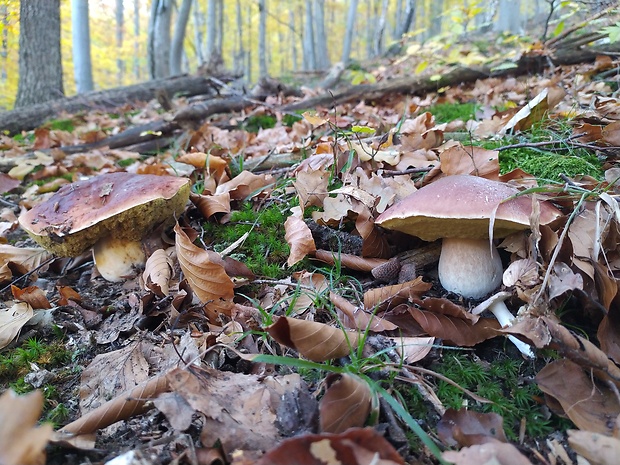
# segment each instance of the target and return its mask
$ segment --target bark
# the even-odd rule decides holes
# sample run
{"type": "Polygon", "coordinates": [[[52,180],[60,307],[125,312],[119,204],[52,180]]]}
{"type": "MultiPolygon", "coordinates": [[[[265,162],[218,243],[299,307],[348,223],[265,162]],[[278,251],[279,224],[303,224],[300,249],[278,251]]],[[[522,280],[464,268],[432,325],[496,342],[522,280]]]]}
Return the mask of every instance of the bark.
{"type": "Polygon", "coordinates": [[[242,73],[244,66],[244,62],[245,54],[243,40],[243,26],[242,13],[241,0],[236,0],[236,20],[237,30],[235,38],[236,42],[235,47],[235,53],[233,69],[234,69],[235,73],[242,73]]]}
{"type": "Polygon", "coordinates": [[[298,65],[297,42],[297,32],[295,26],[295,21],[294,6],[289,4],[289,41],[291,48],[292,70],[295,73],[298,69],[298,65]]]}
{"type": "Polygon", "coordinates": [[[182,73],[182,67],[183,45],[192,4],[192,0],[183,0],[177,16],[174,33],[171,46],[170,55],[170,71],[172,76],[179,75],[182,73]]]}
{"type": "Polygon", "coordinates": [[[217,23],[216,4],[216,0],[208,0],[207,7],[207,25],[206,42],[207,60],[208,62],[212,60],[216,51],[216,43],[217,23]]]}
{"type": "Polygon", "coordinates": [[[313,21],[312,0],[305,0],[305,21],[303,35],[303,53],[304,71],[312,71],[317,69],[315,45],[314,34],[313,21]]]}
{"type": "Polygon", "coordinates": [[[148,53],[150,60],[150,73],[152,79],[163,78],[170,76],[170,45],[171,41],[170,36],[172,5],[172,0],[153,0],[151,12],[149,31],[149,49],[148,53]]]}
{"type": "Polygon", "coordinates": [[[3,83],[6,81],[7,77],[6,59],[8,55],[8,29],[9,25],[8,18],[8,9],[7,5],[2,5],[0,8],[0,15],[2,19],[2,35],[0,53],[0,58],[3,64],[0,73],[0,79],[3,83]]]}
{"type": "Polygon", "coordinates": [[[60,39],[60,0],[25,0],[20,2],[19,71],[18,89],[15,106],[17,108],[60,98],[64,93],[63,89],[60,39]]]}
{"type": "Polygon", "coordinates": [[[194,4],[193,13],[193,21],[194,37],[196,52],[196,56],[199,67],[204,64],[206,60],[204,50],[205,50],[203,42],[203,30],[206,23],[203,13],[201,9],[201,2],[199,1],[194,4]]]}
{"type": "Polygon", "coordinates": [[[395,34],[398,40],[411,29],[415,15],[415,0],[406,0],[405,11],[401,21],[399,21],[396,29],[397,33],[395,34]]]}
{"type": "Polygon", "coordinates": [[[381,11],[378,22],[377,28],[375,32],[374,45],[374,50],[375,56],[381,55],[383,50],[383,40],[385,31],[387,11],[389,6],[389,0],[383,0],[382,3],[381,11]]]}
{"type": "Polygon", "coordinates": [[[137,101],[147,101],[155,98],[157,90],[164,90],[170,95],[181,94],[189,96],[214,93],[218,86],[205,76],[180,76],[166,79],[149,81],[144,83],[101,91],[88,93],[65,99],[56,100],[45,104],[39,104],[17,110],[0,113],[0,131],[7,131],[14,133],[24,130],[29,130],[41,125],[48,119],[61,112],[75,113],[75,112],[93,109],[113,108],[137,101]]]}
{"type": "Polygon", "coordinates": [[[431,18],[430,35],[431,37],[440,34],[442,31],[444,7],[444,3],[443,0],[436,0],[431,3],[431,18]]]}
{"type": "Polygon", "coordinates": [[[258,49],[259,71],[259,79],[267,77],[268,74],[267,59],[266,24],[267,10],[266,0],[258,0],[259,14],[259,28],[258,49]]]}
{"type": "Polygon", "coordinates": [[[134,76],[136,80],[140,80],[141,73],[139,55],[140,57],[140,5],[139,0],[134,0],[134,53],[133,66],[134,76]]]}
{"type": "Polygon", "coordinates": [[[499,4],[498,19],[495,29],[498,32],[508,32],[515,34],[519,33],[521,29],[520,10],[520,2],[515,2],[512,0],[500,0],[499,4]]]}
{"type": "Polygon", "coordinates": [[[125,69],[125,64],[123,60],[120,56],[121,50],[123,46],[124,36],[124,0],[116,0],[116,8],[115,12],[116,20],[116,45],[118,50],[119,56],[117,59],[117,81],[119,86],[122,85],[125,69]]]}
{"type": "Polygon", "coordinates": [[[74,72],[74,76],[76,84],[77,93],[82,93],[92,91],[94,87],[92,72],[89,21],[89,9],[88,0],[72,0],[71,4],[72,10],[72,37],[74,72]]]}
{"type": "Polygon", "coordinates": [[[346,67],[348,65],[350,58],[353,36],[354,31],[355,27],[355,21],[357,14],[357,10],[358,0],[350,0],[347,18],[344,41],[342,56],[341,60],[346,67]]]}
{"type": "Polygon", "coordinates": [[[314,14],[315,34],[314,32],[315,43],[316,63],[318,68],[322,70],[327,70],[330,66],[330,62],[327,41],[327,37],[325,29],[325,0],[314,0],[314,14]]]}

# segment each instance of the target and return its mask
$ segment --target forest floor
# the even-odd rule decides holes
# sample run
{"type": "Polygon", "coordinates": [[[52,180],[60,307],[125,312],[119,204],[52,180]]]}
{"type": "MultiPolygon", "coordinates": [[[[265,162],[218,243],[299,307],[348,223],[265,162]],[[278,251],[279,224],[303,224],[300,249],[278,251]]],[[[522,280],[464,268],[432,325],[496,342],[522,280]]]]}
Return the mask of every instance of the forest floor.
{"type": "MultiPolygon", "coordinates": [[[[0,138],[6,173],[1,173],[0,250],[3,308],[0,318],[0,450],[0,464],[85,463],[377,464],[426,463],[575,464],[579,455],[595,463],[612,463],[620,451],[618,420],[620,413],[620,336],[617,274],[620,267],[620,218],[617,156],[620,152],[620,61],[603,55],[593,62],[553,67],[537,75],[481,79],[419,96],[397,94],[293,112],[277,110],[300,97],[271,96],[236,113],[216,115],[179,134],[171,147],[152,154],[103,147],[81,153],[64,153],[63,147],[92,142],[149,122],[173,117],[154,101],[106,111],[62,116],[33,131],[0,138]],[[486,297],[470,300],[443,289],[437,276],[438,244],[375,225],[378,216],[409,195],[451,176],[476,176],[515,187],[530,208],[528,229],[497,240],[504,271],[501,288],[494,292],[518,318],[507,330],[491,315],[486,297]],[[103,211],[122,191],[110,173],[125,172],[149,182],[123,201],[146,191],[157,193],[162,175],[189,179],[190,201],[170,213],[166,224],[141,239],[146,263],[124,271],[102,269],[109,249],[99,246],[98,271],[89,248],[76,258],[56,258],[33,241],[19,224],[18,216],[52,198],[48,214],[69,213],[63,229],[54,224],[41,232],[52,246],[62,244],[79,218],[58,195],[71,195],[89,182],[100,183],[75,202],[103,211]],[[557,213],[554,221],[542,221],[541,203],[553,203],[557,213]],[[523,355],[505,334],[515,335],[534,356],[523,355]]],[[[379,83],[407,73],[446,74],[452,59],[430,64],[412,49],[407,55],[344,74],[347,80],[379,83]]],[[[453,47],[461,62],[480,60],[481,50],[453,47]]],[[[138,209],[123,220],[134,231],[143,227],[138,209]]],[[[176,110],[190,104],[183,98],[175,98],[176,110]]],[[[46,220],[43,213],[25,226],[46,220]]],[[[452,200],[457,211],[467,207],[452,200]]]]}

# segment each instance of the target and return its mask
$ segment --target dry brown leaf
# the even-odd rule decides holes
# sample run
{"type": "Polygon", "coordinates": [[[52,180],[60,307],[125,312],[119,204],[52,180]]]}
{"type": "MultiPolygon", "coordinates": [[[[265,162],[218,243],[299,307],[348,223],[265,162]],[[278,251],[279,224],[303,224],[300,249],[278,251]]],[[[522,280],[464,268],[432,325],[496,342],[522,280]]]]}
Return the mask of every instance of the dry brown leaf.
{"type": "Polygon", "coordinates": [[[544,89],[513,116],[499,133],[502,135],[512,131],[521,131],[527,129],[537,122],[541,120],[546,113],[560,102],[565,95],[565,91],[559,87],[550,87],[544,89]]]}
{"type": "Polygon", "coordinates": [[[171,250],[167,251],[163,249],[156,249],[147,260],[145,265],[145,269],[142,276],[145,288],[150,290],[160,297],[169,295],[169,284],[172,276],[174,264],[169,252],[174,252],[174,248],[170,248],[171,250]]]}
{"type": "Polygon", "coordinates": [[[589,431],[568,430],[568,440],[569,444],[573,450],[583,457],[588,460],[590,464],[603,465],[617,465],[620,454],[620,439],[589,431]]]}
{"type": "Polygon", "coordinates": [[[524,455],[522,455],[516,447],[511,444],[498,442],[492,442],[469,447],[465,447],[458,451],[446,451],[442,453],[443,459],[456,465],[533,465],[524,455]]]}
{"type": "Polygon", "coordinates": [[[558,262],[553,265],[553,271],[549,278],[548,287],[548,298],[551,299],[560,296],[566,292],[578,289],[579,290],[583,290],[583,277],[579,274],[574,273],[566,263],[558,262]]]}
{"type": "Polygon", "coordinates": [[[498,441],[506,443],[508,441],[503,428],[503,419],[499,414],[493,413],[484,413],[476,412],[462,408],[457,411],[451,408],[446,411],[437,425],[437,432],[440,439],[447,445],[451,447],[457,446],[462,447],[498,441]]]}
{"type": "Polygon", "coordinates": [[[275,181],[273,176],[267,174],[257,175],[247,171],[242,171],[241,173],[231,180],[225,183],[218,185],[215,194],[220,194],[229,193],[231,198],[235,200],[243,200],[250,197],[254,197],[271,189],[275,181]]]}
{"type": "Polygon", "coordinates": [[[14,285],[11,285],[11,290],[14,298],[19,301],[28,303],[33,309],[49,309],[53,308],[42,289],[36,286],[31,286],[21,289],[14,285]]]}
{"type": "Polygon", "coordinates": [[[284,224],[285,232],[285,239],[290,247],[290,253],[287,262],[288,267],[292,266],[316,250],[316,246],[312,234],[308,225],[304,222],[302,213],[300,207],[292,208],[293,214],[287,218],[284,224]]]}
{"type": "Polygon", "coordinates": [[[68,286],[58,286],[57,288],[59,292],[60,296],[58,301],[58,305],[61,306],[68,305],[70,301],[81,302],[82,299],[79,293],[72,288],[68,286]]]}
{"type": "Polygon", "coordinates": [[[370,209],[365,206],[358,210],[358,216],[355,223],[356,229],[362,238],[362,256],[374,258],[387,258],[391,255],[391,251],[385,235],[381,229],[375,225],[370,209]]]}
{"type": "Polygon", "coordinates": [[[429,335],[447,340],[458,346],[471,347],[483,341],[497,336],[497,331],[500,327],[498,322],[493,318],[482,318],[475,324],[466,319],[441,314],[427,311],[411,307],[409,311],[415,320],[429,335]]]}
{"type": "Polygon", "coordinates": [[[429,353],[433,347],[435,339],[434,337],[389,337],[395,343],[395,349],[407,364],[413,364],[418,361],[423,360],[429,353]]]}
{"type": "Polygon", "coordinates": [[[18,335],[22,328],[34,314],[32,307],[28,303],[22,302],[14,304],[11,308],[5,309],[0,309],[0,349],[5,347],[18,335]]]}
{"type": "Polygon", "coordinates": [[[19,266],[23,273],[31,271],[40,266],[53,256],[43,248],[23,248],[17,247],[7,244],[0,244],[0,282],[10,280],[13,275],[11,270],[8,265],[11,263],[19,266]]]}
{"type": "Polygon", "coordinates": [[[336,435],[327,433],[319,434],[308,434],[283,441],[280,445],[265,454],[258,461],[250,460],[255,465],[323,465],[329,463],[335,465],[343,464],[352,465],[405,465],[404,461],[395,450],[393,446],[379,433],[372,428],[361,429],[353,428],[344,433],[336,435]]]}
{"type": "Polygon", "coordinates": [[[177,162],[189,164],[199,169],[205,169],[209,172],[215,173],[216,177],[225,171],[228,166],[228,162],[224,159],[218,156],[201,152],[193,152],[189,153],[185,153],[176,159],[177,162]]]}
{"type": "Polygon", "coordinates": [[[344,298],[333,292],[330,292],[330,301],[345,315],[342,319],[343,325],[351,329],[357,329],[363,331],[369,330],[375,332],[389,331],[397,329],[397,326],[390,322],[365,311],[361,308],[354,305],[344,298]]]}
{"type": "Polygon", "coordinates": [[[447,175],[473,175],[482,177],[493,180],[498,180],[499,172],[498,151],[485,149],[481,147],[473,146],[464,146],[460,144],[451,147],[440,153],[441,165],[441,171],[447,175]]]}
{"type": "Polygon", "coordinates": [[[326,391],[319,403],[320,432],[341,433],[352,427],[362,427],[365,423],[371,409],[371,402],[372,394],[366,382],[352,375],[331,373],[325,379],[326,391]]]}
{"type": "Polygon", "coordinates": [[[334,265],[337,261],[341,263],[341,265],[352,270],[369,272],[376,267],[388,261],[386,259],[368,258],[363,258],[356,255],[340,253],[318,249],[313,256],[318,260],[322,261],[328,264],[334,265]]]}
{"type": "Polygon", "coordinates": [[[346,332],[339,328],[316,322],[285,317],[280,317],[277,321],[266,329],[270,336],[278,342],[297,351],[307,359],[317,362],[322,362],[346,356],[350,353],[352,347],[356,346],[359,336],[357,332],[346,332]]]}
{"type": "Polygon", "coordinates": [[[209,253],[193,244],[178,223],[174,229],[176,236],[176,248],[179,264],[190,286],[201,302],[206,303],[213,301],[218,301],[219,299],[230,300],[234,297],[234,284],[226,272],[223,265],[219,263],[215,263],[209,253]]]}
{"type": "Polygon", "coordinates": [[[49,423],[37,426],[43,408],[44,396],[39,390],[20,396],[8,388],[0,397],[0,448],[0,465],[43,465],[46,461],[45,448],[52,434],[52,427],[49,423]]]}
{"type": "Polygon", "coordinates": [[[206,219],[217,213],[230,213],[231,209],[230,202],[230,195],[227,191],[226,193],[213,195],[205,195],[191,194],[190,199],[192,202],[206,219]]]}
{"type": "Polygon", "coordinates": [[[147,402],[159,394],[168,391],[168,385],[165,373],[151,378],[139,384],[124,392],[118,394],[110,400],[102,404],[59,430],[60,435],[59,440],[66,439],[70,441],[72,436],[77,435],[88,435],[119,421],[128,419],[149,410],[152,406],[147,402]]]}
{"type": "Polygon", "coordinates": [[[398,284],[371,289],[364,293],[364,308],[369,311],[386,311],[403,303],[414,297],[419,299],[426,292],[432,287],[432,284],[424,282],[420,276],[413,280],[398,284]]]}
{"type": "Polygon", "coordinates": [[[620,403],[615,393],[605,385],[599,382],[587,371],[572,361],[564,359],[551,362],[538,373],[536,381],[543,392],[557,401],[565,413],[578,428],[607,435],[613,434],[613,426],[620,412],[620,403]]]}
{"type": "Polygon", "coordinates": [[[329,173],[322,169],[310,171],[298,171],[296,174],[296,179],[293,183],[298,195],[300,206],[304,209],[310,206],[323,207],[323,201],[328,195],[329,173]]]}

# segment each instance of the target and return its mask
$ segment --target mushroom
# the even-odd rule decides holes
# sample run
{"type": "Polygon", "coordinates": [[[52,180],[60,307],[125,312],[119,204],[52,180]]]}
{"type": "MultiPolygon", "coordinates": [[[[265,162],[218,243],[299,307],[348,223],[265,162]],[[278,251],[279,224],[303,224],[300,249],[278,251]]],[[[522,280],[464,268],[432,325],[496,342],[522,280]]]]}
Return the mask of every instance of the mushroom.
{"type": "Polygon", "coordinates": [[[159,225],[170,223],[183,212],[190,193],[189,179],[171,176],[141,175],[121,172],[97,175],[89,180],[76,182],[64,186],[51,197],[20,216],[19,221],[22,228],[42,247],[58,256],[71,257],[79,255],[92,247],[96,265],[102,276],[110,281],[117,281],[130,272],[133,266],[145,262],[139,241],[159,225]]]}
{"type": "MultiPolygon", "coordinates": [[[[420,189],[386,210],[376,219],[376,223],[387,229],[400,231],[428,241],[443,239],[438,268],[439,280],[444,288],[468,298],[481,298],[498,288],[502,281],[503,267],[497,250],[490,242],[489,234],[490,222],[493,218],[493,238],[501,238],[530,227],[530,216],[532,209],[532,199],[528,196],[514,197],[519,190],[503,183],[469,175],[454,175],[442,178],[420,189]]],[[[504,327],[515,318],[501,301],[497,301],[490,309],[504,327]]],[[[540,224],[547,224],[562,214],[548,202],[540,202],[540,224]]]]}

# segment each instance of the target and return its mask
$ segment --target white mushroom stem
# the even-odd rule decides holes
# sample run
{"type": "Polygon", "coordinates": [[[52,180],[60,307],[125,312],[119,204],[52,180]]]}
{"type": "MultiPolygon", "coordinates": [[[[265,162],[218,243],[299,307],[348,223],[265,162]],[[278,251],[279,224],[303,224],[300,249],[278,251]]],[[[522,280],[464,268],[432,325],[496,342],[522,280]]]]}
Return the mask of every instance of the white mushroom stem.
{"type": "MultiPolygon", "coordinates": [[[[468,298],[481,298],[493,291],[501,285],[503,270],[502,263],[496,248],[489,246],[489,239],[478,239],[444,238],[438,268],[439,279],[442,285],[446,290],[457,293],[468,298]]],[[[489,309],[503,327],[510,327],[514,318],[504,303],[504,299],[511,294],[500,294],[503,298],[492,297],[482,309],[489,309]]],[[[508,336],[522,354],[529,358],[533,358],[534,354],[530,345],[523,342],[513,336],[508,336]]]]}
{"type": "MultiPolygon", "coordinates": [[[[472,310],[472,314],[477,315],[487,309],[492,312],[502,327],[503,328],[511,327],[515,318],[505,304],[503,301],[511,295],[506,292],[501,292],[494,295],[480,304],[472,310]]],[[[508,335],[509,340],[514,344],[525,357],[530,358],[534,358],[534,353],[530,344],[525,343],[516,337],[511,335],[508,335]]]]}

